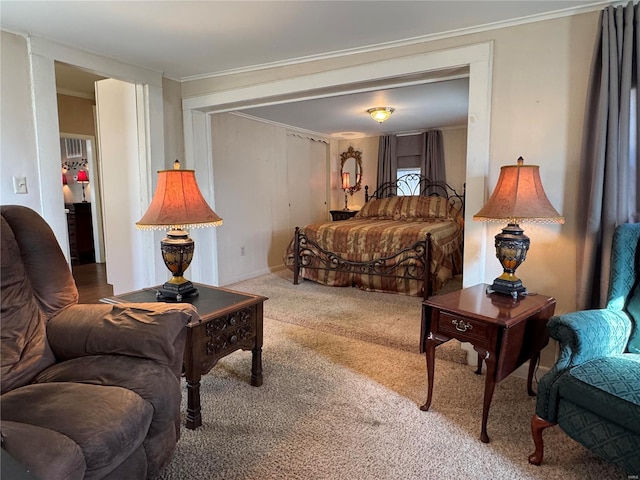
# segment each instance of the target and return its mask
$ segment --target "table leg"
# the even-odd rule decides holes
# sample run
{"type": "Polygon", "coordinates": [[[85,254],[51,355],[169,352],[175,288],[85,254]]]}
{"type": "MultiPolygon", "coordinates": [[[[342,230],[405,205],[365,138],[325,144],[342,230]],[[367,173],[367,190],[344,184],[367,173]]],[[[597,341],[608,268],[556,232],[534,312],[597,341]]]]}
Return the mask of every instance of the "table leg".
{"type": "Polygon", "coordinates": [[[262,363],[262,351],[261,347],[255,347],[252,351],[252,366],[251,385],[257,387],[261,386],[263,384],[262,363]]]}
{"type": "Polygon", "coordinates": [[[480,375],[482,372],[482,367],[483,357],[478,352],[477,361],[477,368],[474,373],[480,375]]]}
{"type": "Polygon", "coordinates": [[[493,355],[486,354],[485,361],[487,366],[487,370],[485,384],[485,388],[483,406],[482,423],[480,440],[484,443],[489,443],[490,441],[487,431],[487,423],[490,406],[496,383],[495,377],[496,373],[496,360],[493,355]]]}
{"type": "Polygon", "coordinates": [[[200,379],[193,381],[187,379],[187,392],[188,396],[187,403],[186,427],[190,429],[195,429],[202,425],[201,415],[200,392],[200,379]]]}
{"type": "Polygon", "coordinates": [[[432,395],[434,379],[434,370],[435,352],[435,348],[438,343],[430,334],[425,343],[425,353],[427,372],[427,380],[428,384],[427,391],[428,392],[427,397],[426,403],[419,408],[423,411],[428,411],[430,407],[432,399],[432,395]]]}
{"type": "Polygon", "coordinates": [[[540,351],[529,360],[529,367],[527,381],[527,391],[529,396],[536,396],[536,394],[532,388],[532,382],[534,373],[540,356],[540,351]]]}

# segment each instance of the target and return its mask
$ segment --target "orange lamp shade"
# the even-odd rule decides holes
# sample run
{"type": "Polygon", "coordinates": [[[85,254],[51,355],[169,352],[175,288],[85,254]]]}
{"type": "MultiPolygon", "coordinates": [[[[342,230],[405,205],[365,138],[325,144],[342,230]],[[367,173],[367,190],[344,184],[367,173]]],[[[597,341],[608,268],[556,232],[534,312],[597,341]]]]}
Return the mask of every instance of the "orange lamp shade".
{"type": "Polygon", "coordinates": [[[194,170],[163,170],[158,172],[158,184],[152,201],[143,217],[136,224],[137,228],[144,229],[159,229],[165,227],[194,227],[217,226],[223,223],[222,219],[211,209],[202,195],[196,182],[194,170]]]}
{"type": "Polygon", "coordinates": [[[542,185],[539,173],[539,165],[525,165],[521,156],[516,165],[503,166],[495,189],[487,202],[472,218],[477,221],[507,221],[511,223],[564,223],[564,217],[556,211],[547,197],[542,185]]]}

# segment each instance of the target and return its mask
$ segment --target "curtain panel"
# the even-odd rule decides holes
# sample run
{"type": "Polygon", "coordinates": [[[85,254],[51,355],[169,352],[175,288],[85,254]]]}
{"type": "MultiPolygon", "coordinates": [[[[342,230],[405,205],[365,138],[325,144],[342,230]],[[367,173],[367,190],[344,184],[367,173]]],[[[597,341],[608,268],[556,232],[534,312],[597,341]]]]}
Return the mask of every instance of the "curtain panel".
{"type": "Polygon", "coordinates": [[[639,136],[637,80],[640,75],[640,65],[639,56],[640,44],[638,4],[631,2],[624,6],[608,7],[601,12],[599,32],[595,47],[586,107],[580,170],[580,193],[577,223],[578,232],[577,253],[577,305],[579,309],[600,308],[606,304],[608,292],[608,281],[613,230],[618,224],[639,221],[638,174],[639,157],[637,148],[639,136]]]}
{"type": "Polygon", "coordinates": [[[397,137],[394,135],[384,135],[379,137],[378,163],[377,184],[376,188],[385,183],[395,181],[397,177],[397,137]]]}
{"type": "MultiPolygon", "coordinates": [[[[424,162],[421,166],[422,174],[429,178],[432,182],[439,182],[446,183],[445,159],[443,141],[443,135],[441,130],[432,130],[425,133],[425,151],[424,162]]],[[[437,193],[437,189],[434,189],[433,193],[437,193]]]]}
{"type": "Polygon", "coordinates": [[[381,136],[379,140],[378,180],[378,186],[386,182],[395,181],[397,177],[397,170],[403,168],[420,168],[422,174],[432,181],[446,182],[445,160],[442,130],[432,130],[416,135],[397,136],[393,135],[381,136]]]}

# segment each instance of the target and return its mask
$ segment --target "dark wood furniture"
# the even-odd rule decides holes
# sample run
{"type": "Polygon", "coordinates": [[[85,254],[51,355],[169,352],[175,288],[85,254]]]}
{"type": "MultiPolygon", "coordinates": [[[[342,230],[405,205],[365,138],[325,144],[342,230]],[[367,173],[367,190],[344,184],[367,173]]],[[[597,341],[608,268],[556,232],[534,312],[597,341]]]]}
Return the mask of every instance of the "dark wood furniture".
{"type": "Polygon", "coordinates": [[[356,215],[358,212],[358,210],[332,210],[330,211],[332,218],[333,221],[340,221],[349,219],[356,215]]]}
{"type": "Polygon", "coordinates": [[[529,360],[527,387],[529,395],[535,395],[531,387],[533,376],[541,350],[547,345],[549,337],[545,326],[554,313],[556,302],[554,298],[541,295],[530,295],[514,299],[507,295],[486,293],[487,284],[480,284],[451,293],[433,297],[423,302],[421,334],[421,353],[425,353],[427,366],[428,390],[426,403],[419,408],[426,412],[430,407],[433,393],[435,346],[454,338],[462,342],[470,342],[478,355],[478,367],[475,373],[481,374],[483,359],[487,366],[480,440],[485,443],[489,442],[486,428],[489,409],[496,384],[529,360]]]}
{"type": "MultiPolygon", "coordinates": [[[[223,288],[193,283],[198,289],[199,294],[185,298],[183,302],[189,303],[195,306],[200,316],[200,321],[191,323],[187,326],[188,330],[184,356],[184,375],[186,380],[188,393],[186,423],[187,428],[194,429],[202,425],[200,395],[200,385],[201,377],[212,369],[220,359],[239,349],[252,351],[251,386],[261,386],[263,382],[262,365],[263,321],[263,303],[267,298],[262,296],[239,292],[223,288]]],[[[156,302],[157,287],[132,292],[101,299],[105,303],[156,302]]]]}
{"type": "Polygon", "coordinates": [[[92,220],[91,203],[87,202],[65,204],[65,208],[68,210],[67,217],[67,221],[71,261],[72,265],[78,265],[91,263],[95,263],[95,253],[93,231],[92,220]]]}

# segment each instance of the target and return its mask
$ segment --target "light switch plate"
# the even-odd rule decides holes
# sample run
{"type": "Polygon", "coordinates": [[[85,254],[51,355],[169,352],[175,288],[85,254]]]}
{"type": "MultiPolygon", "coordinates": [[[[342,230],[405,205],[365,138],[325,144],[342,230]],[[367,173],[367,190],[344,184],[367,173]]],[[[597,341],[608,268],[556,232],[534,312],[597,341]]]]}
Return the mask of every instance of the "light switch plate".
{"type": "Polygon", "coordinates": [[[19,194],[26,194],[28,193],[27,186],[26,177],[13,177],[14,193],[19,194]]]}

